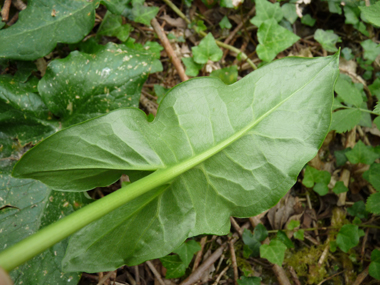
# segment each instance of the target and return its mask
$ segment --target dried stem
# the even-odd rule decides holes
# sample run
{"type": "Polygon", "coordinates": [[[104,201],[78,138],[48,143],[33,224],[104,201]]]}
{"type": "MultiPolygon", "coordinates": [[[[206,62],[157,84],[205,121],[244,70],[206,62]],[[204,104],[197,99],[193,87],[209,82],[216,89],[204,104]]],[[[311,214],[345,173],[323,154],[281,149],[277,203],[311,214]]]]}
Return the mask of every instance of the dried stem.
{"type": "Polygon", "coordinates": [[[146,261],[146,263],[158,281],[161,285],[166,285],[164,281],[162,280],[161,276],[158,272],[154,266],[151,262],[152,261],[146,261]]]}
{"type": "Polygon", "coordinates": [[[11,0],[5,0],[3,6],[2,11],[1,9],[2,20],[3,22],[7,22],[9,18],[9,13],[11,2],[11,0]]]}

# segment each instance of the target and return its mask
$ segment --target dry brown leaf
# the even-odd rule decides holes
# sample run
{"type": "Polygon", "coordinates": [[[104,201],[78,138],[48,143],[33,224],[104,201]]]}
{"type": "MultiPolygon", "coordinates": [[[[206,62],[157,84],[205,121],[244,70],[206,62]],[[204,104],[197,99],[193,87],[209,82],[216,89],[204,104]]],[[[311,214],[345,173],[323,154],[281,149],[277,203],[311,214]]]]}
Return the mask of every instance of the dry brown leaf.
{"type": "Polygon", "coordinates": [[[372,134],[372,135],[379,136],[380,138],[380,131],[374,123],[372,121],[372,126],[371,128],[365,127],[362,129],[366,132],[368,132],[372,134]]]}
{"type": "Polygon", "coordinates": [[[283,227],[287,222],[289,218],[295,214],[299,214],[300,213],[296,213],[296,209],[298,212],[301,207],[302,209],[302,205],[298,198],[299,197],[294,197],[288,193],[284,198],[283,197],[280,201],[276,206],[269,210],[268,215],[268,219],[273,229],[282,229],[283,227]]]}
{"type": "Polygon", "coordinates": [[[357,63],[355,61],[351,60],[348,61],[343,58],[340,58],[339,65],[339,67],[342,71],[346,71],[347,74],[355,74],[356,76],[357,63]]]}

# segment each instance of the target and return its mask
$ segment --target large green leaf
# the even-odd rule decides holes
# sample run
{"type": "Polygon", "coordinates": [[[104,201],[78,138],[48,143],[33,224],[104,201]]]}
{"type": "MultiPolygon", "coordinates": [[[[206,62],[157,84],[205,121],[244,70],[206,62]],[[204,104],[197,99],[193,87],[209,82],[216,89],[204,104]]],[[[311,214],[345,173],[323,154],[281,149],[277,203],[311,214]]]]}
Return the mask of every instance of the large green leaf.
{"type": "Polygon", "coordinates": [[[49,65],[45,75],[38,85],[38,89],[43,99],[51,111],[62,119],[64,125],[71,125],[122,107],[138,107],[141,89],[143,84],[152,68],[153,63],[156,61],[148,52],[138,51],[128,48],[123,45],[118,45],[111,43],[99,48],[95,54],[88,54],[75,51],[65,58],[52,61],[49,65]]]}
{"type": "MultiPolygon", "coordinates": [[[[86,198],[84,198],[83,193],[67,193],[52,191],[40,182],[28,179],[15,179],[6,174],[0,175],[0,237],[2,249],[9,247],[34,233],[41,228],[61,218],[88,203],[86,198]]],[[[74,284],[79,281],[80,274],[76,272],[66,273],[62,272],[61,268],[61,264],[68,242],[67,238],[34,258],[11,272],[11,276],[16,284],[68,284],[70,281],[74,284]]]]}
{"type": "Polygon", "coordinates": [[[37,81],[33,80],[25,84],[14,80],[13,78],[7,75],[2,75],[0,78],[0,135],[0,145],[6,145],[5,141],[8,138],[17,138],[23,145],[30,142],[34,143],[51,134],[58,130],[58,123],[54,120],[52,118],[46,106],[41,99],[38,94],[35,93],[36,89],[37,81]]]}
{"type": "Polygon", "coordinates": [[[10,27],[0,31],[0,58],[6,58],[26,60],[33,60],[48,54],[59,42],[64,43],[75,43],[80,41],[93,28],[95,16],[95,11],[93,2],[84,0],[68,0],[64,1],[44,0],[30,0],[26,9],[20,12],[18,22],[10,27]]]}
{"type": "Polygon", "coordinates": [[[314,157],[328,130],[331,118],[334,84],[338,74],[338,55],[331,57],[313,59],[287,58],[262,67],[235,84],[227,85],[215,78],[199,78],[187,81],[170,90],[161,103],[155,120],[149,123],[145,114],[137,109],[122,109],[64,130],[43,141],[26,154],[16,166],[13,174],[18,177],[28,177],[41,180],[55,189],[70,190],[86,190],[98,186],[108,185],[117,180],[122,172],[143,176],[141,170],[158,172],[141,179],[148,181],[159,177],[154,184],[155,188],[82,229],[71,238],[63,264],[64,270],[94,272],[116,269],[123,264],[137,264],[149,259],[165,256],[179,246],[187,237],[202,234],[227,234],[230,228],[229,216],[246,217],[255,215],[275,205],[294,183],[305,163],[314,157]]]}

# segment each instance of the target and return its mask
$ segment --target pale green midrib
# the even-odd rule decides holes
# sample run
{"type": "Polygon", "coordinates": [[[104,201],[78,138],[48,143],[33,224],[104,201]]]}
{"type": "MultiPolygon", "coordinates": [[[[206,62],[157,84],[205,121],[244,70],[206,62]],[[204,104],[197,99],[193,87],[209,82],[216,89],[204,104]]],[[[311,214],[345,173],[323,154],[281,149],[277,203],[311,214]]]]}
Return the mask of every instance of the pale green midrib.
{"type": "Polygon", "coordinates": [[[75,17],[75,14],[83,12],[83,10],[86,10],[89,6],[93,6],[92,2],[88,3],[79,9],[75,11],[73,12],[75,13],[70,13],[67,15],[59,18],[59,20],[55,22],[50,22],[46,25],[35,27],[37,28],[27,30],[23,30],[17,33],[12,33],[12,35],[8,37],[10,38],[11,37],[18,36],[22,35],[26,33],[35,32],[39,30],[43,29],[52,25],[54,25],[58,24],[62,21],[64,21],[69,17],[75,17]]]}
{"type": "MultiPolygon", "coordinates": [[[[330,61],[306,83],[292,94],[269,110],[256,120],[239,131],[229,138],[206,151],[196,156],[171,167],[164,169],[160,169],[149,175],[127,186],[122,188],[103,198],[94,202],[62,219],[44,228],[35,234],[0,253],[0,266],[7,271],[12,270],[23,263],[89,224],[99,219],[112,211],[155,188],[165,184],[209,158],[240,138],[249,130],[255,126],[279,107],[291,98],[311,82],[321,72],[330,65],[330,61]]],[[[336,57],[332,57],[334,61],[336,57]]]]}

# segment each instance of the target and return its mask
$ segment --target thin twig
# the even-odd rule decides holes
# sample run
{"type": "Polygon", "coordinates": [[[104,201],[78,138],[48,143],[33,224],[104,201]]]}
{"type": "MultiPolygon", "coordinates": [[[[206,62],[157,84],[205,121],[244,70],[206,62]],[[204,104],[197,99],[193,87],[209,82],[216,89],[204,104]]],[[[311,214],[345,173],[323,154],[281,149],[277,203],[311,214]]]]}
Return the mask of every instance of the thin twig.
{"type": "MultiPolygon", "coordinates": [[[[341,180],[348,189],[350,177],[350,171],[347,169],[343,169],[342,174],[341,172],[340,182],[341,180]]],[[[337,204],[337,206],[344,206],[346,201],[347,192],[343,192],[345,193],[341,193],[338,195],[339,197],[337,204]]]]}
{"type": "Polygon", "coordinates": [[[18,10],[13,16],[7,23],[8,26],[12,26],[18,19],[19,13],[18,10]]]}
{"type": "Polygon", "coordinates": [[[197,268],[201,260],[202,256],[206,241],[207,241],[207,236],[203,236],[205,237],[202,237],[200,242],[201,248],[201,250],[197,252],[194,263],[192,270],[193,273],[197,268]]]}
{"type": "Polygon", "coordinates": [[[134,265],[135,277],[135,278],[137,285],[140,285],[140,280],[139,267],[137,264],[135,267],[134,265]]]}
{"type": "Polygon", "coordinates": [[[27,6],[22,0],[12,0],[12,3],[14,7],[20,11],[25,10],[27,6]]]}
{"type": "Polygon", "coordinates": [[[289,266],[289,271],[291,275],[295,285],[301,285],[301,284],[297,275],[293,267],[291,266],[289,266]]]}
{"type": "Polygon", "coordinates": [[[101,278],[97,284],[98,285],[103,285],[115,272],[113,271],[111,271],[109,272],[101,278]]]}
{"type": "Polygon", "coordinates": [[[196,283],[197,281],[201,279],[204,272],[221,256],[227,245],[227,243],[224,243],[198,267],[195,271],[186,278],[181,284],[182,285],[191,285],[196,283]]]}
{"type": "Polygon", "coordinates": [[[3,22],[7,22],[9,18],[9,13],[11,2],[11,0],[5,0],[3,6],[2,11],[1,9],[2,20],[3,22]]]}
{"type": "Polygon", "coordinates": [[[178,73],[182,81],[186,81],[189,79],[187,75],[186,74],[181,62],[176,55],[165,33],[162,28],[159,24],[157,20],[154,18],[151,20],[151,24],[160,40],[164,48],[172,62],[178,73]]]}
{"type": "Polygon", "coordinates": [[[211,285],[215,285],[219,284],[219,282],[221,278],[226,272],[229,268],[231,266],[229,265],[227,266],[226,266],[218,276],[214,283],[211,285]]]}
{"type": "Polygon", "coordinates": [[[368,275],[369,267],[369,265],[366,269],[365,267],[365,270],[358,275],[355,281],[352,285],[357,285],[361,284],[368,275]]]}
{"type": "Polygon", "coordinates": [[[233,268],[234,276],[234,284],[237,285],[238,275],[238,269],[237,264],[235,251],[234,246],[234,244],[231,239],[231,241],[229,241],[229,245],[231,257],[232,264],[233,268]]]}
{"type": "Polygon", "coordinates": [[[160,274],[158,272],[154,266],[151,262],[152,261],[146,261],[146,263],[158,281],[161,285],[166,285],[162,279],[160,274]]]}

